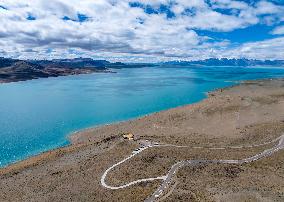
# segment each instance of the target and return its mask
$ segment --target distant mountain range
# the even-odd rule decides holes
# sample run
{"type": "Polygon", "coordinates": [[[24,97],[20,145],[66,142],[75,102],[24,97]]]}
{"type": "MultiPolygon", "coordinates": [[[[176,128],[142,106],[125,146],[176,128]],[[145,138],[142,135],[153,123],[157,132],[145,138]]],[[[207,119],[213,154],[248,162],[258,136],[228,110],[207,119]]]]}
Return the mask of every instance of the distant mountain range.
{"type": "Polygon", "coordinates": [[[127,68],[138,67],[142,67],[149,66],[149,64],[143,64],[139,63],[133,64],[135,63],[128,64],[130,63],[126,64],[121,62],[117,62],[113,63],[106,60],[94,60],[90,58],[75,58],[73,59],[64,59],[44,60],[29,60],[28,62],[46,67],[73,68],[78,68],[80,69],[85,68],[89,68],[93,69],[94,68],[98,70],[104,70],[112,68],[112,69],[127,68]]]}
{"type": "Polygon", "coordinates": [[[111,64],[111,63],[105,60],[94,60],[87,58],[77,58],[73,59],[65,59],[59,60],[61,59],[47,60],[28,60],[27,62],[45,67],[46,68],[70,68],[74,69],[77,68],[81,69],[86,68],[101,70],[105,70],[107,65],[111,64]]]}
{"type": "Polygon", "coordinates": [[[169,65],[188,66],[239,66],[243,67],[256,66],[271,66],[280,67],[284,66],[284,60],[261,60],[241,59],[231,59],[223,58],[219,59],[213,58],[208,59],[195,61],[171,61],[162,63],[162,65],[169,65]]]}
{"type": "Polygon", "coordinates": [[[87,74],[95,72],[113,72],[109,69],[132,68],[157,66],[161,67],[184,66],[198,67],[205,66],[241,66],[245,67],[254,66],[267,66],[284,67],[284,60],[265,60],[233,59],[217,59],[213,58],[204,60],[194,61],[172,61],[160,63],[151,64],[141,63],[135,63],[127,64],[119,62],[114,63],[104,60],[94,60],[90,58],[59,59],[49,60],[22,60],[7,58],[0,57],[0,83],[9,82],[28,80],[33,79],[47,77],[53,77],[70,75],[79,74],[87,74]]]}
{"type": "Polygon", "coordinates": [[[87,74],[95,72],[113,72],[111,69],[129,68],[151,66],[151,64],[126,64],[119,62],[112,63],[108,61],[104,60],[94,60],[90,58],[59,59],[47,60],[22,60],[7,58],[0,57],[0,83],[20,81],[48,77],[53,77],[70,75],[79,74],[87,74]]]}

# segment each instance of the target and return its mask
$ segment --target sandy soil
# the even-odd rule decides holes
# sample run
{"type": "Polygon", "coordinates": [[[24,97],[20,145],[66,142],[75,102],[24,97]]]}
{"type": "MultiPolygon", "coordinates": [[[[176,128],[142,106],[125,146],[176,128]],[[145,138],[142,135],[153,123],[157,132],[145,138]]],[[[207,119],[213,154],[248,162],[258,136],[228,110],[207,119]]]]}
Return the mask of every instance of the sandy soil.
{"type": "MultiPolygon", "coordinates": [[[[155,191],[160,182],[143,183],[119,190],[109,190],[101,186],[100,181],[101,176],[107,168],[131,154],[132,150],[137,148],[141,139],[153,140],[162,143],[214,147],[256,144],[269,141],[284,133],[284,79],[277,80],[252,81],[230,88],[222,89],[208,94],[208,98],[199,103],[152,114],[138,119],[81,131],[71,136],[73,144],[67,147],[51,151],[0,170],[0,201],[143,201],[155,191]],[[135,136],[135,141],[124,140],[120,134],[125,132],[132,132],[135,136]]],[[[251,164],[237,165],[224,165],[214,164],[185,167],[179,170],[169,190],[163,197],[163,201],[284,201],[284,151],[280,151],[274,155],[251,164]]],[[[243,149],[227,149],[223,151],[204,149],[166,148],[161,149],[155,148],[150,149],[114,169],[107,178],[107,182],[115,186],[146,177],[164,176],[174,162],[186,159],[223,159],[227,158],[240,159],[257,153],[272,146],[267,145],[262,147],[243,149]]]]}

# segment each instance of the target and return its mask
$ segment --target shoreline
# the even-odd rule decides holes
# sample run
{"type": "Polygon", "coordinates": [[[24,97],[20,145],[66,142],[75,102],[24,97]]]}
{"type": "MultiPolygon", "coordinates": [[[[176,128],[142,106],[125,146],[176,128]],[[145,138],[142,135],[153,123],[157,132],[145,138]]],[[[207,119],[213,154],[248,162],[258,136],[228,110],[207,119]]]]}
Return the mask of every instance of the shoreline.
{"type": "MultiPolygon", "coordinates": [[[[69,147],[77,146],[83,144],[85,144],[85,142],[79,142],[78,139],[86,133],[91,132],[94,130],[98,130],[105,127],[115,125],[123,124],[153,115],[158,113],[165,112],[170,111],[168,110],[180,109],[187,106],[191,106],[201,102],[209,97],[211,93],[218,92],[216,91],[228,89],[242,84],[244,82],[248,82],[246,81],[228,81],[234,83],[230,86],[217,88],[213,90],[203,93],[207,96],[202,99],[196,102],[188,104],[186,104],[171,108],[153,112],[148,114],[139,116],[134,118],[131,118],[126,120],[118,121],[111,123],[102,124],[97,126],[92,126],[85,128],[66,134],[65,138],[69,143],[66,145],[61,147],[57,147],[52,149],[48,149],[48,150],[28,157],[8,164],[2,167],[0,165],[0,175],[2,172],[2,170],[10,169],[10,166],[13,170],[14,168],[23,167],[21,166],[25,167],[36,164],[35,163],[35,162],[43,160],[48,156],[50,155],[54,155],[54,153],[60,152],[63,150],[68,150],[69,147]]],[[[26,80],[24,81],[18,81],[14,82],[2,83],[0,81],[0,85],[3,84],[23,82],[28,81],[32,81],[30,80],[26,80]]],[[[101,73],[105,73],[103,72],[94,72],[90,74],[101,73]]],[[[38,78],[34,79],[31,80],[44,79],[46,78],[44,78],[38,78]]],[[[69,76],[77,76],[75,75],[67,75],[67,78],[69,76]]],[[[61,77],[66,77],[66,76],[58,76],[61,77]]],[[[117,73],[115,72],[109,72],[112,73],[117,73]]],[[[57,77],[52,77],[55,78],[57,77]]]]}
{"type": "Polygon", "coordinates": [[[77,144],[81,144],[77,142],[79,141],[73,140],[79,137],[76,136],[80,136],[97,129],[103,128],[109,126],[123,124],[133,121],[136,121],[142,118],[148,117],[156,114],[166,112],[172,110],[179,109],[183,109],[181,108],[192,106],[201,102],[204,100],[208,99],[211,93],[215,93],[216,92],[221,91],[235,87],[247,82],[260,81],[258,82],[269,80],[278,80],[283,78],[275,78],[271,79],[258,79],[252,80],[232,81],[227,81],[233,84],[232,85],[224,87],[217,88],[210,91],[204,93],[206,96],[200,100],[196,102],[185,104],[170,108],[161,110],[159,111],[152,112],[148,114],[143,115],[125,120],[117,121],[110,123],[103,124],[95,126],[91,126],[86,128],[80,129],[76,131],[70,133],[66,135],[67,140],[70,141],[70,145],[77,144]]]}
{"type": "MultiPolygon", "coordinates": [[[[10,163],[2,167],[0,165],[0,175],[2,172],[2,170],[10,169],[11,168],[24,166],[25,167],[30,166],[30,164],[33,164],[38,161],[44,160],[48,155],[52,155],[55,153],[67,150],[70,147],[86,144],[86,142],[81,142],[80,139],[85,136],[85,134],[110,126],[120,125],[121,124],[125,124],[129,122],[140,120],[141,118],[145,118],[156,114],[184,108],[184,107],[188,107],[193,106],[209,98],[211,93],[213,94],[215,93],[241,85],[245,83],[256,82],[261,82],[269,80],[269,81],[274,80],[281,80],[282,78],[272,78],[268,79],[258,79],[252,80],[234,81],[232,85],[230,86],[217,88],[211,91],[205,92],[206,96],[202,99],[196,102],[190,104],[186,104],[175,107],[154,112],[126,120],[119,121],[111,123],[108,123],[96,126],[92,126],[85,128],[66,134],[65,138],[69,143],[66,145],[61,147],[57,147],[53,149],[48,149],[48,150],[31,156],[21,160],[10,163]]],[[[105,73],[103,72],[94,72],[90,74],[101,73],[105,73]]],[[[25,82],[23,81],[16,81],[19,82],[25,82]]],[[[41,77],[36,79],[42,79],[41,77]]],[[[14,81],[9,83],[15,83],[14,81]]],[[[66,75],[69,76],[74,76],[72,75],[66,75]]]]}

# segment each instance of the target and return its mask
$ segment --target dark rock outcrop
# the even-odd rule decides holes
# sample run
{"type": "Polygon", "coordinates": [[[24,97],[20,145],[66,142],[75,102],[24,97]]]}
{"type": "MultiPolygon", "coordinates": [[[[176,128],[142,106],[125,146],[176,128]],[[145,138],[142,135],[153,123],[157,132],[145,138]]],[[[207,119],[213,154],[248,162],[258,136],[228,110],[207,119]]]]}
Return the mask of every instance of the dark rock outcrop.
{"type": "Polygon", "coordinates": [[[50,60],[52,61],[44,60],[26,60],[28,61],[6,58],[0,58],[0,83],[12,82],[21,81],[39,78],[53,77],[70,75],[81,74],[87,74],[95,72],[111,72],[106,68],[106,64],[110,63],[106,61],[97,61],[90,59],[81,59],[59,60],[50,60]]]}

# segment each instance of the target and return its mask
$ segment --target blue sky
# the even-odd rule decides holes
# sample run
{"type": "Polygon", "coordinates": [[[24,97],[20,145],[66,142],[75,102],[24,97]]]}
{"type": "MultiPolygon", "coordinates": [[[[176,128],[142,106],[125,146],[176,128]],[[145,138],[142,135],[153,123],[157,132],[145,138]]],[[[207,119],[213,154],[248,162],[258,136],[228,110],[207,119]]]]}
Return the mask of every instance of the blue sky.
{"type": "Polygon", "coordinates": [[[263,59],[284,59],[284,1],[280,0],[157,0],[79,0],[55,0],[51,2],[44,0],[0,0],[0,56],[30,59],[41,59],[83,57],[88,57],[104,59],[115,61],[142,62],[151,62],[173,60],[195,60],[215,57],[263,59]]]}

